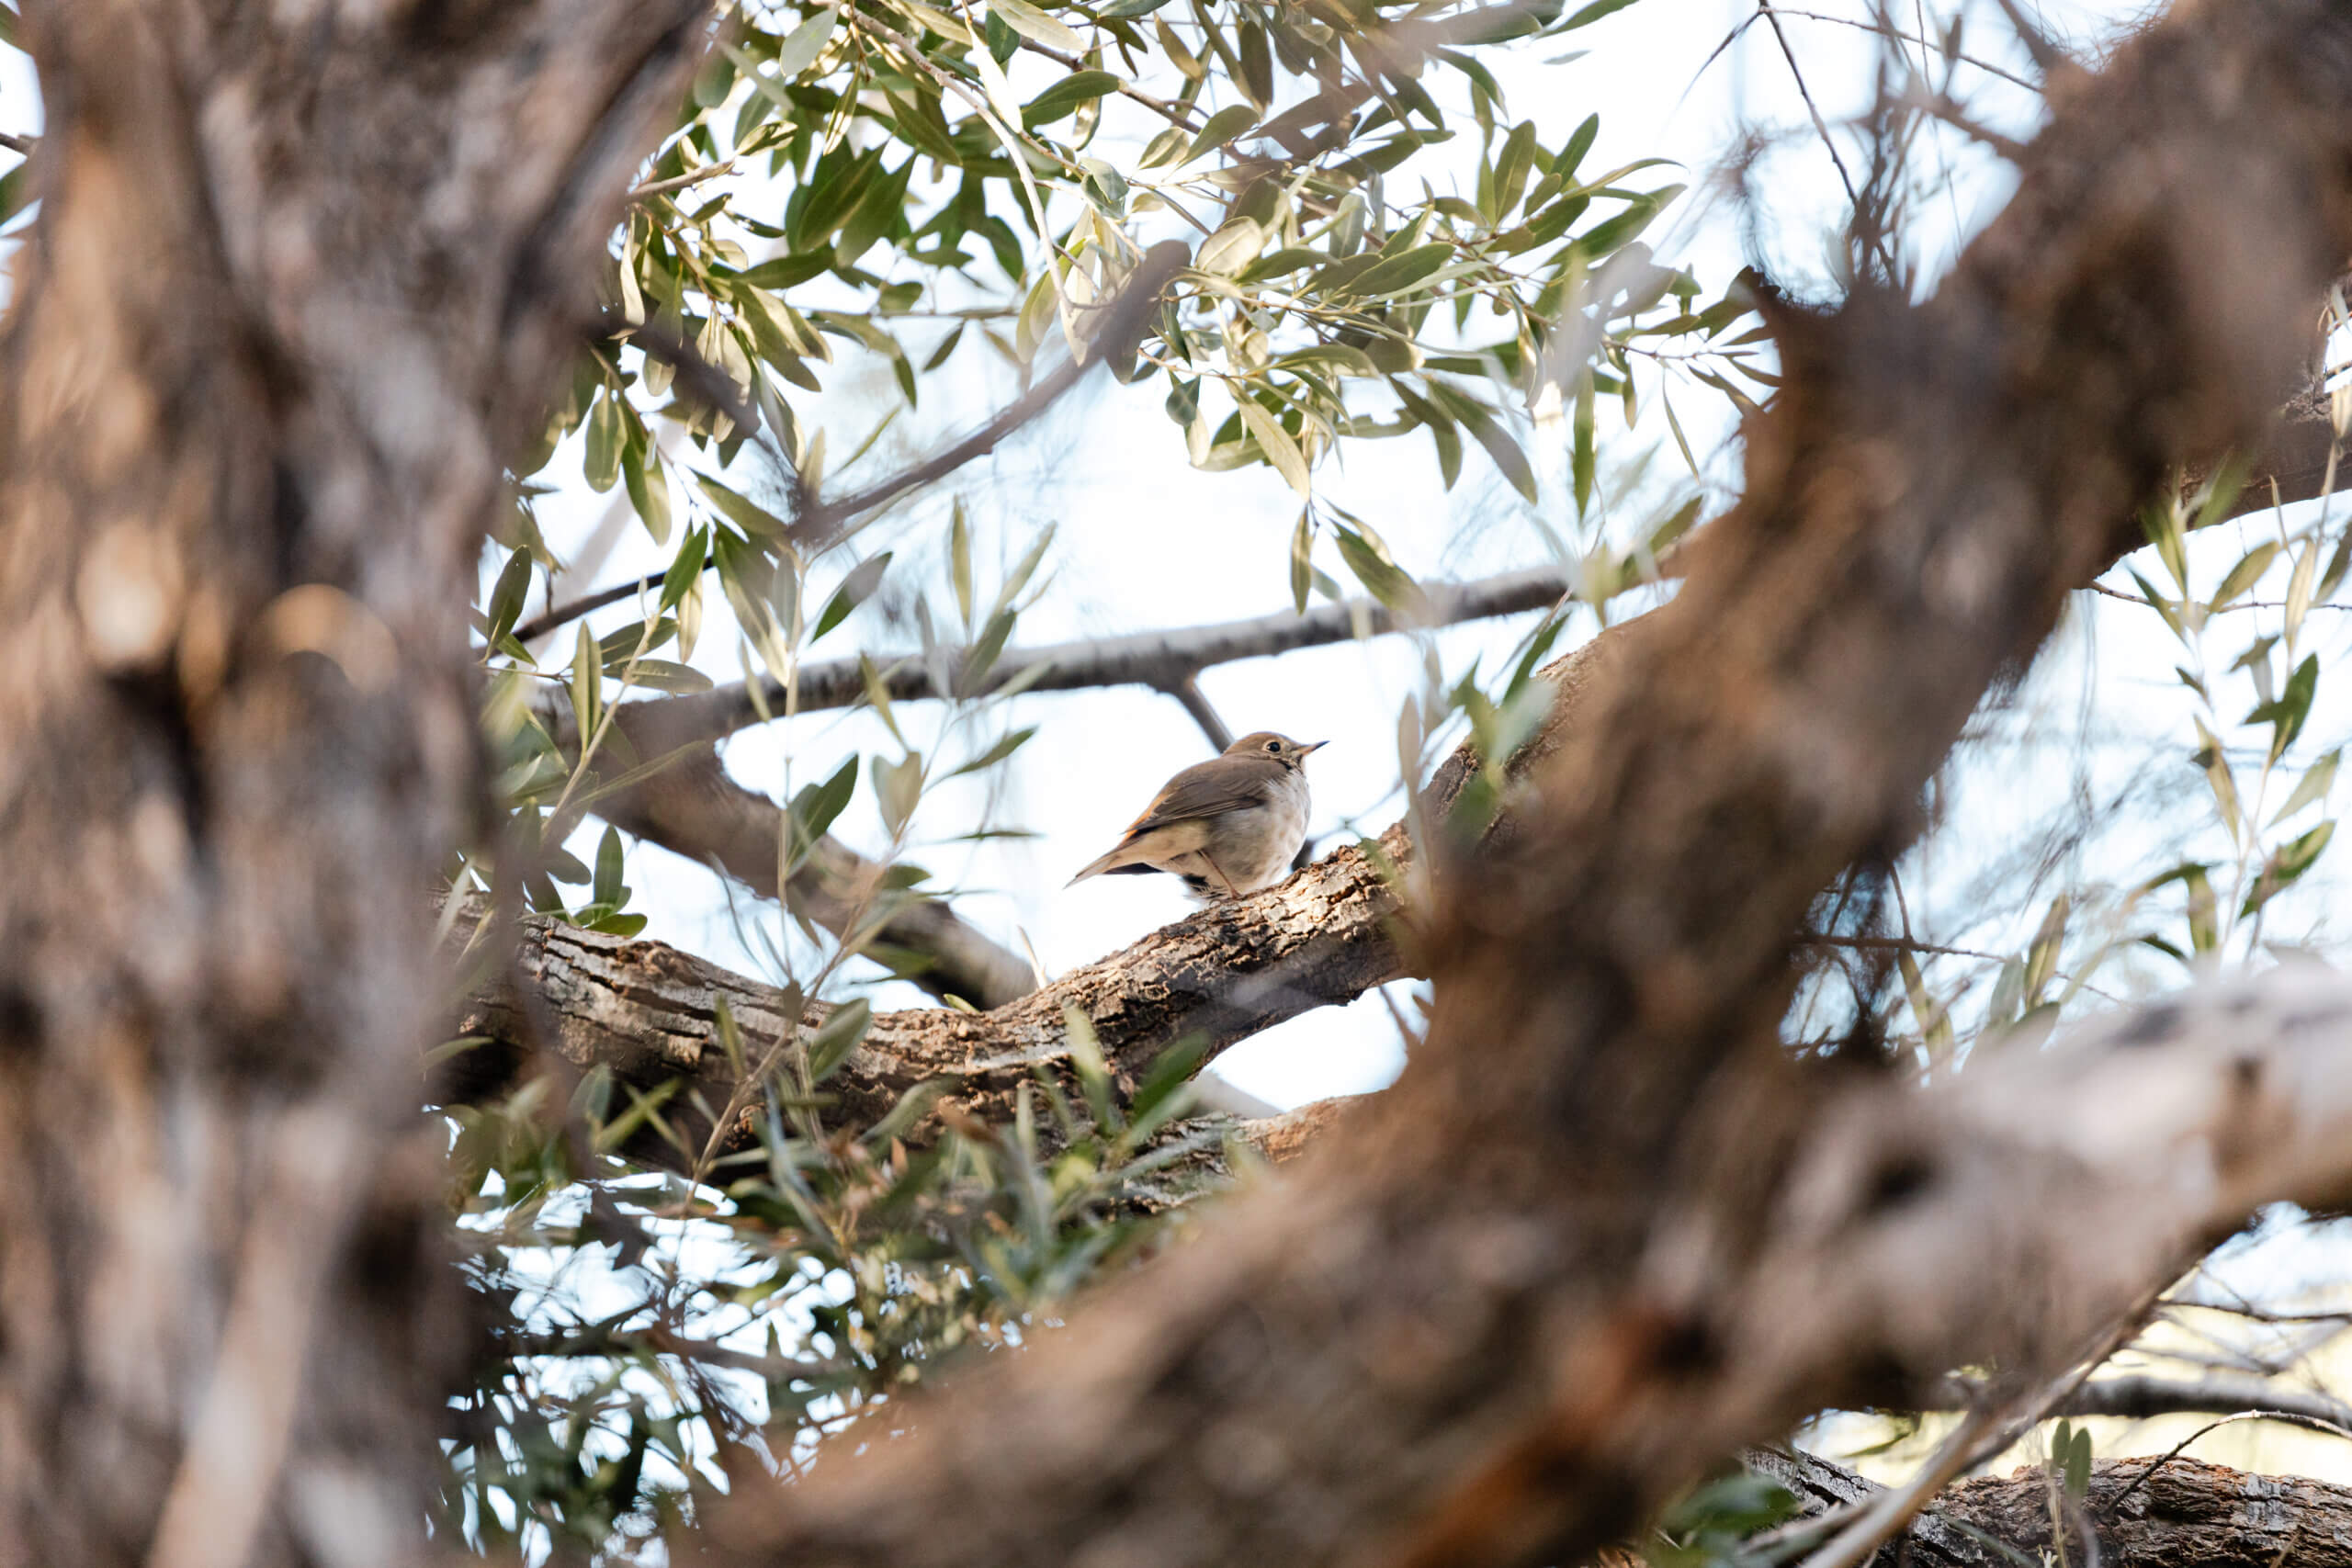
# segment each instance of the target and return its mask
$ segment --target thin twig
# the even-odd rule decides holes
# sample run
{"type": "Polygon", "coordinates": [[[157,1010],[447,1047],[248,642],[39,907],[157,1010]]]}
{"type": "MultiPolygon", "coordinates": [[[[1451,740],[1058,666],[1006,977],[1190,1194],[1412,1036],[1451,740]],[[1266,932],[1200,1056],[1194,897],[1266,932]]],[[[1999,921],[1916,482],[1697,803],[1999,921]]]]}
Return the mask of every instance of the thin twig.
{"type": "Polygon", "coordinates": [[[1838,173],[1851,206],[1859,212],[1860,206],[1859,195],[1840,153],[1837,148],[1829,128],[1813,98],[1792,48],[1770,0],[1757,0],[1758,10],[1768,20],[1791,69],[1802,99],[1838,173]]]}
{"type": "Polygon", "coordinates": [[[650,182],[634,187],[628,196],[628,202],[635,204],[654,197],[672,193],[734,171],[734,163],[731,159],[668,179],[650,182]]]}
{"type": "Polygon", "coordinates": [[[2110,1502],[2108,1508],[2119,1517],[2120,1505],[2151,1478],[2156,1471],[2178,1456],[2190,1445],[2205,1435],[2222,1427],[2247,1420],[2268,1419],[2301,1426],[2352,1440],[2352,1428],[2312,1416],[2277,1410],[2246,1410],[2224,1416],[2199,1428],[2165,1454],[2151,1461],[2132,1482],[2110,1502]]]}
{"type": "MultiPolygon", "coordinates": [[[[922,658],[908,656],[880,665],[881,685],[895,701],[977,694],[1019,680],[1023,691],[1068,691],[1131,683],[1169,691],[1209,666],[1401,630],[1430,628],[1553,606],[1570,588],[1561,570],[1544,566],[1461,584],[1424,584],[1424,610],[1414,616],[1398,615],[1374,601],[1359,599],[1316,606],[1302,616],[1288,610],[1243,621],[1003,651],[972,691],[941,690],[922,658]]],[[[640,705],[662,710],[667,734],[712,740],[748,727],[780,710],[778,683],[764,677],[756,696],[747,682],[693,695],[663,698],[640,705]]],[[[799,711],[851,706],[866,699],[865,660],[843,659],[799,666],[796,684],[799,711]]],[[[951,650],[949,668],[962,668],[961,650],[951,650]]]]}

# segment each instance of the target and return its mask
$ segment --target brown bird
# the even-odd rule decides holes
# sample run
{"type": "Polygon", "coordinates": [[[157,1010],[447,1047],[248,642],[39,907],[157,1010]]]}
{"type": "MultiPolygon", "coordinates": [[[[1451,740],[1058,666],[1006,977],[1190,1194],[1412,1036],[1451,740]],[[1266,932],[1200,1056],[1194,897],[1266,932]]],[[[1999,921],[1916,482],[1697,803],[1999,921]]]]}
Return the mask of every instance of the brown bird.
{"type": "Polygon", "coordinates": [[[1168,781],[1144,813],[1129,826],[1117,846],[1077,873],[1070,885],[1100,874],[1136,874],[1158,871],[1178,875],[1195,897],[1204,902],[1252,893],[1281,879],[1304,840],[1310,796],[1303,768],[1306,758],[1326,742],[1301,743],[1272,731],[1243,736],[1215,759],[1186,768],[1168,781]]]}

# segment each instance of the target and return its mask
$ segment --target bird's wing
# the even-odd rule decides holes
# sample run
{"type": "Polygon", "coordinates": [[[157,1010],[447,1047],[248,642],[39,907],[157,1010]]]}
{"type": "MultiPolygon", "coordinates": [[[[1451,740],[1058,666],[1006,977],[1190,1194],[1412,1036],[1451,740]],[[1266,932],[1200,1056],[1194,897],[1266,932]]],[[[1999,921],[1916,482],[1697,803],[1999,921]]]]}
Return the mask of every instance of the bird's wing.
{"type": "Polygon", "coordinates": [[[1173,776],[1146,809],[1125,831],[1123,843],[1171,823],[1211,817],[1263,804],[1274,787],[1278,775],[1269,772],[1238,770],[1204,762],[1184,769],[1173,776]]]}

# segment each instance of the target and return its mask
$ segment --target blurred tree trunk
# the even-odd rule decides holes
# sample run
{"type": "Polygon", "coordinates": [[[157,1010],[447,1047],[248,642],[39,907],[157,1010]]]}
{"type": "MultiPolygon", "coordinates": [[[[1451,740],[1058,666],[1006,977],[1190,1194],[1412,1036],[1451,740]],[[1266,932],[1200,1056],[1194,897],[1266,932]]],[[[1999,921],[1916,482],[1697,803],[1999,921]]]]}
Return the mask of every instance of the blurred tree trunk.
{"type": "Polygon", "coordinates": [[[503,503],[501,458],[569,359],[628,177],[673,114],[702,43],[701,0],[516,0],[225,6],[191,0],[52,0],[25,7],[49,118],[34,170],[42,212],[17,260],[0,371],[0,1562],[71,1564],[413,1562],[419,1549],[443,1376],[466,1348],[444,1258],[435,1135],[414,1121],[416,1053],[444,1011],[423,892],[451,845],[469,838],[481,785],[463,619],[481,533],[503,503]]]}

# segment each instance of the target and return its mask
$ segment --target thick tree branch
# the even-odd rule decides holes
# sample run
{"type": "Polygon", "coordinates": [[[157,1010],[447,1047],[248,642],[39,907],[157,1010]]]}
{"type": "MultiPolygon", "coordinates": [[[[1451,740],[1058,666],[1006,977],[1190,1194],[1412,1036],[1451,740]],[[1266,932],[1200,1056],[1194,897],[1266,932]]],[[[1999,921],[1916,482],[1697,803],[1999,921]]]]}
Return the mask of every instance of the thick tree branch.
{"type": "MultiPolygon", "coordinates": [[[[862,940],[862,953],[939,997],[956,996],[983,1010],[1001,1006],[1035,988],[1029,961],[964,921],[942,900],[885,889],[883,867],[826,834],[790,880],[794,906],[838,938],[862,940]]],[[[786,815],[774,800],[729,778],[714,748],[707,742],[675,746],[639,713],[655,705],[630,704],[615,711],[625,744],[614,746],[607,763],[617,772],[644,758],[671,756],[665,767],[595,798],[593,810],[627,832],[733,875],[761,897],[775,898],[786,815]]]]}
{"type": "MultiPolygon", "coordinates": [[[[775,802],[729,780],[702,729],[711,721],[707,711],[671,699],[628,704],[616,711],[628,745],[614,747],[610,762],[618,771],[651,757],[674,756],[665,769],[595,798],[596,813],[629,832],[699,862],[717,864],[763,897],[775,897],[784,814],[775,802]]],[[[1005,654],[999,682],[1044,663],[1054,670],[1041,683],[1049,689],[1135,682],[1154,684],[1184,703],[1219,750],[1232,739],[1199,694],[1192,672],[1209,664],[1402,629],[1397,619],[1377,604],[1361,601],[1319,607],[1303,617],[1285,614],[1164,633],[1005,654]]],[[[941,900],[898,897],[872,938],[866,953],[940,997],[956,996],[984,1009],[1001,1006],[1034,988],[1027,960],[964,922],[941,900]]],[[[793,879],[793,896],[813,920],[840,937],[865,925],[885,870],[828,836],[793,879]]],[[[1548,607],[1566,590],[1564,578],[1550,568],[1430,590],[1434,625],[1548,607]]],[[[862,694],[856,660],[806,671],[800,706],[840,705],[862,694]]],[[[927,679],[899,664],[885,676],[901,696],[931,695],[927,679]]]]}
{"type": "MultiPolygon", "coordinates": [[[[1385,928],[1396,906],[1352,846],[1251,898],[1204,910],[987,1014],[921,1009],[877,1015],[861,1045],[824,1088],[838,1099],[820,1113],[827,1125],[856,1131],[871,1124],[915,1086],[941,1078],[971,1112],[992,1121],[1011,1118],[1014,1090],[1036,1069],[1067,1062],[1065,1008],[1090,1018],[1115,1085],[1130,1094],[1166,1048],[1186,1041],[1209,1059],[1237,1040],[1300,1012],[1350,999],[1394,975],[1399,963],[1385,928]]],[[[728,1006],[755,1062],[784,1036],[783,992],[653,942],[626,942],[537,917],[523,917],[511,964],[468,1004],[454,1032],[485,1042],[447,1063],[431,1093],[436,1103],[481,1102],[514,1086],[536,1043],[553,1048],[576,1068],[604,1067],[624,1091],[674,1093],[664,1114],[697,1155],[711,1131],[703,1106],[725,1106],[738,1081],[715,1032],[718,1004],[728,1006]]],[[[648,1127],[619,1152],[650,1164],[679,1169],[682,1151],[648,1127]]],[[[720,1141],[721,1155],[752,1145],[757,1122],[750,1112],[720,1141]]],[[[1305,1136],[1305,1118],[1277,1137],[1285,1155],[1305,1136]]],[[[812,1006],[803,1022],[819,1023],[827,1010],[812,1006]]]]}
{"type": "MultiPolygon", "coordinates": [[[[2061,1502],[2053,1508],[2052,1477],[2041,1469],[2022,1468],[2008,1476],[1971,1478],[1950,1488],[1871,1560],[1874,1568],[2015,1568],[2018,1562],[2043,1562],[2054,1557],[2053,1511],[2064,1521],[2067,1561],[2095,1561],[2122,1568],[2336,1568],[2352,1531],[2352,1487],[2300,1478],[2255,1474],[2181,1457],[2151,1472],[2152,1459],[2134,1457],[2095,1463],[2087,1498],[2078,1507],[2061,1502]],[[2097,1559],[2083,1552],[2085,1527],[2097,1537],[2097,1559]]],[[[1878,1485],[1823,1458],[1798,1452],[1758,1450],[1747,1456],[1748,1465],[1795,1492],[1806,1518],[1866,1502],[1883,1490],[1878,1485]]]]}

